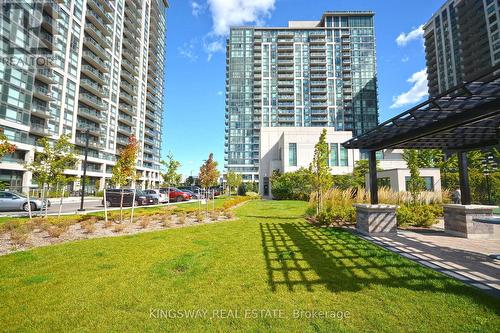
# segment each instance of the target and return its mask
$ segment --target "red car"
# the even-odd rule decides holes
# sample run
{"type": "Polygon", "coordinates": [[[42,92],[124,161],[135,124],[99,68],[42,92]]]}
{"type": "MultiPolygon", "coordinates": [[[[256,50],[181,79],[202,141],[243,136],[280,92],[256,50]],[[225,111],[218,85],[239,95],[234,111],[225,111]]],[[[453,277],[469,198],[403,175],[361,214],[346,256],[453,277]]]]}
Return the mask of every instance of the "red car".
{"type": "Polygon", "coordinates": [[[187,201],[191,199],[191,195],[176,188],[171,187],[169,188],[164,188],[160,189],[160,193],[166,194],[168,193],[170,201],[171,202],[178,202],[187,201]]]}

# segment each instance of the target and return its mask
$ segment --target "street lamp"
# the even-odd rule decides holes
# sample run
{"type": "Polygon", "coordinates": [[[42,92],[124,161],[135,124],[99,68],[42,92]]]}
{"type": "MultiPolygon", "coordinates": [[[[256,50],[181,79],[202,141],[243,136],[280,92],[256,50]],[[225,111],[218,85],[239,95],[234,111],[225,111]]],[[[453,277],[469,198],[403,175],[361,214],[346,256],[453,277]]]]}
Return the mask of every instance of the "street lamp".
{"type": "Polygon", "coordinates": [[[85,132],[86,136],[85,148],[84,155],[83,172],[81,188],[81,196],[80,209],[77,210],[79,211],[85,211],[84,206],[84,200],[86,181],[87,162],[88,156],[89,136],[89,129],[87,128],[85,132]]]}

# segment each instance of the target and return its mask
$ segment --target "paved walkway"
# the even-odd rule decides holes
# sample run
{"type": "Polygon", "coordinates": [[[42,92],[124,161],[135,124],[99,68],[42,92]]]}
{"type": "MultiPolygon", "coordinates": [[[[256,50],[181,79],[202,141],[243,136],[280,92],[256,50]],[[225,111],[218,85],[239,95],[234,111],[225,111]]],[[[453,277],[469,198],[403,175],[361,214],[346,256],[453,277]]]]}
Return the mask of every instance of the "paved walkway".
{"type": "Polygon", "coordinates": [[[488,292],[500,297],[500,260],[495,260],[487,256],[494,254],[500,254],[500,239],[490,240],[478,240],[461,238],[448,235],[441,230],[430,230],[416,231],[398,230],[397,235],[376,237],[360,236],[412,260],[488,292]]]}

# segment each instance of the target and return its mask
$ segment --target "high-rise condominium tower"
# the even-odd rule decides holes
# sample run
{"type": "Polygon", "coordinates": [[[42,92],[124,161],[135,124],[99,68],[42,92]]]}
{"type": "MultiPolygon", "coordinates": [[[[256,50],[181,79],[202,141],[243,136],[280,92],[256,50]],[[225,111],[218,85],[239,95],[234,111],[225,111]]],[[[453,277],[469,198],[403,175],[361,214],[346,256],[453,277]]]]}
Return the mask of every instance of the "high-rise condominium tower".
{"type": "Polygon", "coordinates": [[[424,28],[429,94],[434,96],[464,81],[471,80],[480,73],[486,71],[500,61],[500,0],[448,0],[433,16],[424,28]]]}
{"type": "MultiPolygon", "coordinates": [[[[1,50],[0,75],[0,127],[9,140],[16,144],[18,150],[13,154],[5,157],[0,164],[0,180],[12,187],[29,186],[32,182],[30,173],[25,171],[23,164],[33,158],[36,140],[42,137],[55,139],[64,134],[68,134],[82,156],[88,135],[89,141],[87,172],[89,190],[94,189],[98,180],[101,188],[111,176],[111,171],[121,149],[127,144],[130,137],[135,136],[141,144],[137,168],[142,174],[138,186],[148,186],[159,182],[160,150],[162,127],[166,18],[167,0],[62,0],[58,1],[36,0],[3,0],[0,21],[1,50]]],[[[68,172],[77,176],[82,175],[82,162],[77,169],[68,172]]]]}
{"type": "Polygon", "coordinates": [[[227,44],[225,147],[225,168],[242,174],[246,181],[258,180],[260,128],[265,127],[329,127],[344,131],[352,131],[354,135],[363,133],[377,125],[378,119],[374,23],[372,12],[325,12],[320,21],[290,21],[288,27],[232,27],[227,44]]]}

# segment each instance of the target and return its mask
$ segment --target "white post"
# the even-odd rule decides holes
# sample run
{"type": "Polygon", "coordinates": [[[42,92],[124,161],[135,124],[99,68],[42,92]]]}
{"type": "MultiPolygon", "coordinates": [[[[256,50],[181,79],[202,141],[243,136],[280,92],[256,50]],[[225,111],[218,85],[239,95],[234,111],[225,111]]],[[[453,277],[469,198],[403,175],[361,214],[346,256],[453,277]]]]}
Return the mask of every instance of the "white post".
{"type": "Polygon", "coordinates": [[[104,188],[103,193],[104,204],[105,220],[106,225],[108,221],[107,202],[106,189],[106,188],[104,188]]]}
{"type": "Polygon", "coordinates": [[[65,187],[63,185],[62,192],[59,206],[58,217],[60,217],[62,211],[62,207],[63,199],[65,191],[65,187]]]}
{"type": "Polygon", "coordinates": [[[31,204],[30,199],[30,195],[29,190],[30,192],[30,187],[28,186],[27,196],[28,208],[29,218],[31,221],[32,217],[31,204]]]}
{"type": "Polygon", "coordinates": [[[134,186],[133,195],[132,200],[133,198],[132,203],[132,207],[131,212],[130,223],[133,223],[133,217],[134,213],[135,203],[136,192],[135,185],[134,186]]]}

